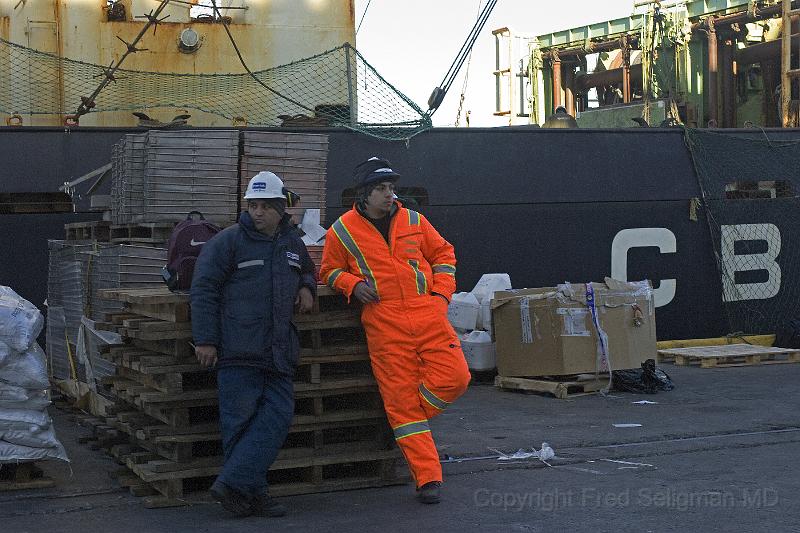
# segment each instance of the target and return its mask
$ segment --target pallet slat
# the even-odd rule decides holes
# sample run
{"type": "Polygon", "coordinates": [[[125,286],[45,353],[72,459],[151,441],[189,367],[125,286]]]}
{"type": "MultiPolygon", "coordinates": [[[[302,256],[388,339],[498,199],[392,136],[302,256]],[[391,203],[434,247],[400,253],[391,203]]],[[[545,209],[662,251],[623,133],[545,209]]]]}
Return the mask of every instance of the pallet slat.
{"type": "Polygon", "coordinates": [[[503,389],[527,392],[540,393],[549,393],[559,399],[566,399],[596,392],[601,390],[608,385],[608,378],[600,379],[578,380],[566,378],[564,380],[508,377],[499,375],[495,377],[495,386],[503,389]]]}

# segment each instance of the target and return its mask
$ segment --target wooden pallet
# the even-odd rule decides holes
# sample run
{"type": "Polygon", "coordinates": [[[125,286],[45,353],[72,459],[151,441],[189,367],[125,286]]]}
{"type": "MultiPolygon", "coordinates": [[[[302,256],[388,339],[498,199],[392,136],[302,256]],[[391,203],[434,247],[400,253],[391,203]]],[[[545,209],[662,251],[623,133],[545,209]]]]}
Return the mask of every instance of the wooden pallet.
{"type": "Polygon", "coordinates": [[[110,226],[110,243],[127,244],[161,245],[167,242],[174,228],[174,223],[144,223],[113,225],[110,226]]]}
{"type": "MultiPolygon", "coordinates": [[[[137,496],[145,496],[144,505],[148,507],[172,506],[208,500],[206,492],[221,468],[222,463],[220,438],[214,424],[183,429],[194,433],[181,433],[181,429],[157,423],[137,411],[118,412],[114,417],[102,418],[81,414],[74,416],[77,423],[91,430],[91,434],[78,440],[94,449],[102,449],[128,468],[115,474],[119,482],[137,496]]],[[[286,443],[269,473],[271,495],[278,496],[382,486],[407,483],[408,479],[399,450],[395,448],[382,409],[352,413],[332,413],[312,419],[301,416],[295,417],[286,443]]]]}
{"type": "MultiPolygon", "coordinates": [[[[222,449],[218,426],[218,403],[215,374],[198,365],[188,341],[191,336],[188,294],[173,294],[164,287],[144,289],[107,289],[101,296],[125,303],[125,311],[111,315],[103,326],[119,332],[126,344],[109,348],[106,357],[117,365],[117,376],[108,381],[118,409],[97,423],[93,445],[101,446],[127,466],[135,476],[122,476],[137,492],[152,494],[145,504],[149,506],[172,505],[204,493],[222,466],[222,449]]],[[[402,461],[387,424],[382,402],[372,372],[358,307],[348,305],[343,297],[326,287],[320,286],[312,314],[294,316],[301,343],[300,361],[295,381],[295,413],[288,439],[270,473],[273,494],[280,495],[385,485],[407,481],[396,473],[397,467],[402,461]]]]}
{"type": "Polygon", "coordinates": [[[658,351],[659,357],[673,357],[675,365],[680,366],[698,365],[702,368],[749,366],[773,364],[800,363],[800,350],[769,347],[745,344],[728,345],[667,349],[658,351]]]}
{"type": "Polygon", "coordinates": [[[144,289],[102,289],[97,291],[98,297],[125,303],[126,308],[125,312],[143,317],[176,323],[186,323],[190,321],[189,300],[189,293],[171,293],[167,286],[144,289]]]}
{"type": "Polygon", "coordinates": [[[31,461],[27,462],[11,463],[0,463],[0,491],[8,491],[47,488],[53,487],[55,484],[54,480],[48,477],[44,476],[43,471],[31,461]]]}
{"type": "MultiPolygon", "coordinates": [[[[340,413],[335,412],[319,417],[295,416],[288,437],[279,455],[279,459],[296,459],[321,454],[330,454],[392,448],[391,438],[383,411],[378,409],[340,413]]],[[[178,429],[164,424],[158,426],[153,419],[134,412],[123,412],[108,420],[107,424],[128,436],[129,442],[156,455],[160,458],[179,463],[184,463],[203,458],[216,458],[216,465],[222,465],[222,442],[216,423],[194,426],[192,433],[178,433],[178,429]]]]}
{"type": "MultiPolygon", "coordinates": [[[[409,480],[406,475],[397,472],[403,462],[399,449],[387,450],[357,451],[345,454],[317,455],[295,459],[279,459],[273,464],[268,476],[271,496],[282,496],[404,484],[409,480]]],[[[186,463],[178,463],[166,460],[154,460],[137,464],[129,459],[127,467],[142,480],[159,492],[164,497],[156,500],[157,505],[184,505],[209,488],[221,468],[218,458],[202,458],[186,463]]]]}
{"type": "Polygon", "coordinates": [[[107,221],[90,221],[86,222],[65,223],[65,240],[70,241],[89,240],[101,242],[108,242],[110,238],[110,229],[111,223],[107,221]]]}
{"type": "Polygon", "coordinates": [[[562,379],[528,378],[499,376],[495,377],[495,386],[503,389],[533,393],[544,393],[551,394],[559,399],[568,399],[600,391],[608,385],[608,378],[595,379],[593,375],[585,379],[579,379],[575,377],[566,377],[562,379]]]}

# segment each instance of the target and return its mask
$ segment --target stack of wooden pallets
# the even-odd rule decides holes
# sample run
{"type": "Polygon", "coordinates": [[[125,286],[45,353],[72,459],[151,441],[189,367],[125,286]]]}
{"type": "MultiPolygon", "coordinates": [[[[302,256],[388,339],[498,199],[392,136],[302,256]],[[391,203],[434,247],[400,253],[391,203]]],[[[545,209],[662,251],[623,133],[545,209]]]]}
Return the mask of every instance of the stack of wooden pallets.
{"type": "MultiPolygon", "coordinates": [[[[218,426],[217,394],[214,373],[197,365],[190,342],[191,334],[188,296],[156,288],[152,289],[101,291],[102,296],[126,303],[124,310],[111,316],[104,327],[118,331],[126,344],[111,348],[108,356],[117,366],[117,376],[111,379],[111,388],[116,404],[113,415],[104,420],[104,428],[115,436],[125,435],[126,443],[109,437],[109,449],[145,484],[159,494],[144,501],[147,506],[176,505],[204,494],[222,465],[222,450],[218,426]]],[[[346,305],[342,297],[321,286],[314,313],[294,317],[301,339],[301,358],[295,382],[296,407],[294,420],[286,443],[268,475],[273,496],[390,485],[407,481],[398,471],[402,458],[392,439],[372,373],[357,309],[346,305]]],[[[137,494],[142,492],[141,484],[135,484],[137,494]]]]}
{"type": "Polygon", "coordinates": [[[305,209],[319,209],[322,223],[326,221],[326,183],[328,144],[328,135],[318,134],[249,131],[243,133],[240,182],[240,190],[245,191],[249,180],[260,171],[270,171],[278,175],[283,181],[286,187],[301,196],[299,208],[288,208],[288,212],[293,215],[296,223],[300,223],[305,209]]]}

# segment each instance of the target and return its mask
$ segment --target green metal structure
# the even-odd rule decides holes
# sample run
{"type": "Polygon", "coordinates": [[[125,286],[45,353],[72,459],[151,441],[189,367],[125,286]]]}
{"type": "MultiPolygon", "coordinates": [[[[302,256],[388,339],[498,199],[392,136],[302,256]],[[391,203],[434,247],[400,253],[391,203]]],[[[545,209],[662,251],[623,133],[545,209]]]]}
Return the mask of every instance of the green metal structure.
{"type": "Polygon", "coordinates": [[[510,124],[528,123],[543,124],[558,106],[564,106],[569,114],[575,116],[580,127],[629,127],[646,122],[651,125],[681,123],[695,127],[780,126],[780,108],[782,9],[781,2],[773,0],[689,0],[677,2],[639,2],[635,8],[642,11],[631,16],[528,38],[522,66],[518,72],[501,67],[502,36],[510,38],[509,30],[498,36],[498,103],[495,115],[508,115],[510,124]],[[500,90],[503,77],[519,79],[517,86],[509,83],[511,97],[516,87],[520,97],[503,106],[500,90]]]}

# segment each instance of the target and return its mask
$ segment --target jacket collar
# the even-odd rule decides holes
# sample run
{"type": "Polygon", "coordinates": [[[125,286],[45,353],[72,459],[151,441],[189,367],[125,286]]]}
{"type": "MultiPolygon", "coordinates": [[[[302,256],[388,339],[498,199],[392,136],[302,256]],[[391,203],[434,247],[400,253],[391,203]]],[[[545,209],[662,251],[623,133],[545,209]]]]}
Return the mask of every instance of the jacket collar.
{"type": "MultiPolygon", "coordinates": [[[[388,217],[391,220],[397,213],[402,206],[399,201],[395,200],[392,205],[389,212],[388,217]]],[[[363,217],[368,219],[370,218],[366,212],[365,208],[361,202],[356,202],[353,208],[363,217]]]]}
{"type": "Polygon", "coordinates": [[[240,215],[239,220],[239,224],[247,234],[251,238],[259,240],[271,240],[276,236],[282,236],[295,229],[291,221],[291,215],[285,212],[279,223],[275,235],[271,237],[260,232],[255,227],[252,218],[247,211],[243,211],[240,215]]]}

